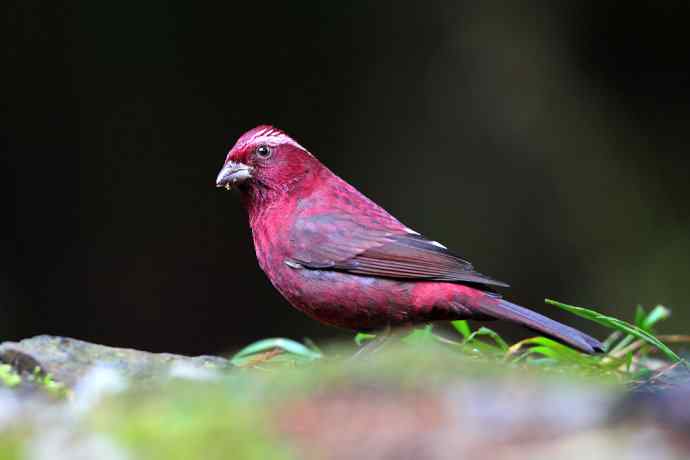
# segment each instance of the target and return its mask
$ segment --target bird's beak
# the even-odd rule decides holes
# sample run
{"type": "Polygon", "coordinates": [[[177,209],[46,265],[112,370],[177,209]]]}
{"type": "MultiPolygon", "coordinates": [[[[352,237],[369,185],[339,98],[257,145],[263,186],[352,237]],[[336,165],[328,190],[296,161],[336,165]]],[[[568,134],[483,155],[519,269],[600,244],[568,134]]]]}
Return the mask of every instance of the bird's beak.
{"type": "Polygon", "coordinates": [[[228,161],[223,167],[219,173],[216,180],[216,187],[221,188],[225,188],[229,190],[233,187],[251,178],[252,167],[239,162],[228,161]]]}

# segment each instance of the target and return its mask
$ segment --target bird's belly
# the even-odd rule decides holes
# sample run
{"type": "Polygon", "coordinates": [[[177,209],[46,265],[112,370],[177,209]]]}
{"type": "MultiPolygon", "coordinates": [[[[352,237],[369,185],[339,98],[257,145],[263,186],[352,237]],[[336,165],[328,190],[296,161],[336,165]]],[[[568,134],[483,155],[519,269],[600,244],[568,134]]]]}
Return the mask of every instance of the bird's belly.
{"type": "Polygon", "coordinates": [[[354,275],[342,272],[323,270],[295,269],[287,267],[271,278],[273,284],[293,306],[316,320],[338,327],[356,330],[366,330],[382,328],[386,326],[408,323],[415,310],[412,300],[413,283],[388,279],[354,275]]]}

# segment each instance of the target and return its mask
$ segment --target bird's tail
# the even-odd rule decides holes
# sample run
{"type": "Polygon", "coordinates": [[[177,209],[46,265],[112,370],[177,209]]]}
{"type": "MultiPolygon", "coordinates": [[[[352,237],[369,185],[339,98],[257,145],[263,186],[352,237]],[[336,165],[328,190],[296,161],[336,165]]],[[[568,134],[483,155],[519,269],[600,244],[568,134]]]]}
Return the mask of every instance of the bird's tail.
{"type": "Polygon", "coordinates": [[[599,341],[578,330],[560,323],[535,312],[502,299],[494,298],[490,298],[478,303],[481,305],[474,305],[478,312],[497,319],[503,319],[517,323],[563,342],[587,353],[603,352],[603,346],[599,341]]]}

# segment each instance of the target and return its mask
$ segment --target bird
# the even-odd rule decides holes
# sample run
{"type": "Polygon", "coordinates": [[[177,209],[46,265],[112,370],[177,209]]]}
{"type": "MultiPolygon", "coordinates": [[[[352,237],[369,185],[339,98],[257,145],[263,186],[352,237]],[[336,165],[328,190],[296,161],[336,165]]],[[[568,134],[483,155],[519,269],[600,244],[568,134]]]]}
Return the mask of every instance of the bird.
{"type": "Polygon", "coordinates": [[[308,150],[282,130],[268,125],[260,125],[242,134],[227,154],[222,167],[216,178],[216,187],[239,192],[241,202],[247,213],[258,264],[275,288],[292,306],[319,322],[340,328],[363,332],[462,319],[485,320],[504,320],[518,324],[590,354],[603,351],[602,343],[584,333],[505,299],[496,291],[509,285],[476,271],[470,262],[458,256],[441,243],[426,237],[404,224],[325,166],[308,150]]]}

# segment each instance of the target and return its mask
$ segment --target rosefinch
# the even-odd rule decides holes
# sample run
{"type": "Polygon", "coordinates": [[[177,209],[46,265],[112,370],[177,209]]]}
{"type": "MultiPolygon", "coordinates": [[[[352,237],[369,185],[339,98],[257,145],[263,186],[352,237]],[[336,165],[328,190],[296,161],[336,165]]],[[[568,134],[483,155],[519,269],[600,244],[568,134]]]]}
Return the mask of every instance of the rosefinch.
{"type": "Polygon", "coordinates": [[[259,265],[279,292],[296,308],[318,321],[339,327],[357,330],[375,330],[395,326],[454,319],[503,319],[523,325],[589,353],[603,349],[599,341],[575,329],[502,299],[493,288],[507,285],[475,271],[471,263],[455,255],[440,243],[426,238],[402,223],[327,168],[307,150],[281,130],[268,126],[258,126],[241,136],[228,154],[216,181],[218,187],[239,189],[248,215],[259,265]]]}

